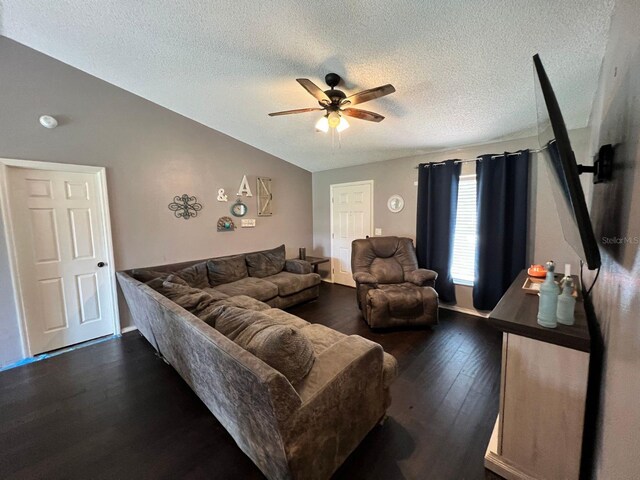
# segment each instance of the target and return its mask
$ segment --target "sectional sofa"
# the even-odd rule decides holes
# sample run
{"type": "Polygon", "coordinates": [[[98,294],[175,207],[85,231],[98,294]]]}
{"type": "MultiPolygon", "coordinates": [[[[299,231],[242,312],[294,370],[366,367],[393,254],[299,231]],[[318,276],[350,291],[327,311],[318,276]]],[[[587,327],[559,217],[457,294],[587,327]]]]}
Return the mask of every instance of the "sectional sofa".
{"type": "Polygon", "coordinates": [[[284,248],[273,250],[207,261],[199,262],[118,272],[118,279],[135,324],[150,343],[176,370],[227,430],[239,446],[269,479],[328,479],[373,427],[383,418],[390,403],[389,388],[396,375],[396,361],[377,344],[356,335],[348,336],[319,324],[311,324],[274,306],[287,305],[299,299],[318,297],[314,274],[307,273],[307,261],[282,262],[284,248]],[[277,296],[261,282],[242,280],[252,278],[277,285],[277,296]],[[245,258],[247,273],[245,277],[238,258],[245,258]]]}

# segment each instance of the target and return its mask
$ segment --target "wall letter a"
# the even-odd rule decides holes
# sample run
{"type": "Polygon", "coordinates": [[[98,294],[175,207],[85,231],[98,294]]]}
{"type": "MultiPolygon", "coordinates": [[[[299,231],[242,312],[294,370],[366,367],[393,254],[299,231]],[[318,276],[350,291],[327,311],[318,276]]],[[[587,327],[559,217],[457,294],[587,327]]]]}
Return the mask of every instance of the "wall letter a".
{"type": "Polygon", "coordinates": [[[253,196],[251,191],[249,185],[246,175],[244,175],[241,184],[237,193],[237,196],[242,196],[243,194],[249,197],[253,196]]]}

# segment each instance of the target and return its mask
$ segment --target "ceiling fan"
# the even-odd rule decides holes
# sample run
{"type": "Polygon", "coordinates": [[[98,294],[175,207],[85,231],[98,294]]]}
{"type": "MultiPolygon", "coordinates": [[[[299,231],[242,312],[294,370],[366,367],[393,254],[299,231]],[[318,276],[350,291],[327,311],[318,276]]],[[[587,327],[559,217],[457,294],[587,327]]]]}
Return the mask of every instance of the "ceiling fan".
{"type": "Polygon", "coordinates": [[[341,82],[341,77],[334,73],[330,73],[325,76],[325,82],[329,85],[330,89],[323,91],[309,79],[301,78],[296,81],[317,100],[321,107],[298,109],[269,113],[269,116],[277,116],[310,112],[315,111],[326,111],[324,115],[316,124],[316,131],[328,132],[330,128],[335,128],[339,133],[350,126],[344,116],[347,116],[373,122],[381,122],[385,117],[377,113],[355,108],[350,108],[350,106],[370,101],[395,92],[395,88],[389,84],[362,91],[350,96],[335,88],[341,82]]]}

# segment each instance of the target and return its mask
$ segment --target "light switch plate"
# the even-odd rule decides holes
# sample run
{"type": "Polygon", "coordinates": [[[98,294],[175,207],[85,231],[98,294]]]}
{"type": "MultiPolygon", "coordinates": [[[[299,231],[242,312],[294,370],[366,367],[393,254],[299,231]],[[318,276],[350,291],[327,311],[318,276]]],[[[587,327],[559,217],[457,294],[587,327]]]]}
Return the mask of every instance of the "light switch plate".
{"type": "Polygon", "coordinates": [[[378,236],[382,235],[382,229],[380,228],[375,228],[374,231],[374,235],[378,236]]]}

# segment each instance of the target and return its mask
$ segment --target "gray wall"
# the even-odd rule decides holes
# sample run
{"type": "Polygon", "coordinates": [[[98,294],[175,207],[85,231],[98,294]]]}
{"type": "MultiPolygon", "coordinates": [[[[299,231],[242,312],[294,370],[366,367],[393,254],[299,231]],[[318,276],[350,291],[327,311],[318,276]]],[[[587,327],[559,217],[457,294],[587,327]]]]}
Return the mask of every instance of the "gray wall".
{"type": "MultiPolygon", "coordinates": [[[[374,227],[382,228],[382,235],[406,236],[415,239],[417,191],[416,183],[418,174],[414,167],[419,163],[434,162],[453,158],[470,159],[482,154],[515,151],[526,148],[538,149],[537,136],[521,139],[445,151],[419,156],[313,173],[313,208],[314,254],[330,256],[330,184],[374,179],[374,227]],[[405,201],[405,207],[399,214],[391,213],[387,207],[387,199],[393,194],[401,194],[405,201]]],[[[578,271],[579,258],[564,240],[544,162],[537,161],[537,155],[533,155],[530,198],[531,204],[529,255],[530,263],[543,263],[552,258],[564,270],[564,263],[570,263],[574,273],[578,271]]],[[[587,155],[589,130],[585,128],[569,132],[578,162],[591,164],[592,159],[587,155]]],[[[457,302],[458,307],[472,311],[471,287],[456,286],[457,302]]],[[[465,163],[461,174],[475,174],[475,163],[465,163]]],[[[584,178],[583,185],[588,194],[590,190],[590,178],[584,178]]],[[[323,269],[325,277],[329,275],[328,266],[323,269]]]]}
{"type": "MultiPolygon", "coordinates": [[[[0,36],[0,157],[101,166],[106,166],[115,255],[116,269],[175,262],[271,247],[285,243],[292,255],[301,246],[312,247],[312,224],[311,173],[188,119],[8,39],[0,36]],[[247,218],[257,218],[256,228],[227,233],[216,233],[216,220],[223,215],[229,215],[230,203],[216,202],[217,188],[225,188],[233,202],[243,174],[247,174],[254,194],[253,199],[245,198],[249,207],[247,218]],[[273,178],[274,212],[272,217],[256,217],[255,176],[267,176],[273,178]],[[173,196],[184,193],[197,196],[204,208],[197,217],[186,221],[174,217],[167,207],[173,196]],[[39,125],[38,118],[44,113],[54,115],[62,122],[58,128],[49,131],[39,125]]],[[[22,354],[9,274],[3,228],[0,224],[0,366],[21,358],[22,354]]],[[[124,310],[123,323],[129,322],[124,310]]]]}
{"type": "Polygon", "coordinates": [[[640,256],[638,243],[640,239],[640,41],[638,33],[640,22],[640,4],[635,0],[618,0],[615,8],[598,91],[595,99],[591,125],[592,129],[591,148],[595,153],[601,144],[611,143],[617,146],[613,182],[594,186],[591,210],[596,237],[601,242],[602,270],[593,292],[593,302],[605,342],[604,375],[601,393],[601,408],[595,477],[601,479],[623,479],[638,478],[640,470],[640,325],[640,256]],[[623,243],[606,243],[605,239],[614,239],[623,243]]]}

